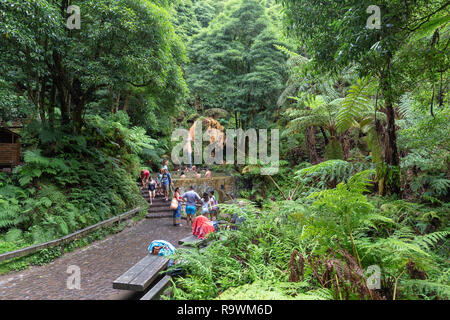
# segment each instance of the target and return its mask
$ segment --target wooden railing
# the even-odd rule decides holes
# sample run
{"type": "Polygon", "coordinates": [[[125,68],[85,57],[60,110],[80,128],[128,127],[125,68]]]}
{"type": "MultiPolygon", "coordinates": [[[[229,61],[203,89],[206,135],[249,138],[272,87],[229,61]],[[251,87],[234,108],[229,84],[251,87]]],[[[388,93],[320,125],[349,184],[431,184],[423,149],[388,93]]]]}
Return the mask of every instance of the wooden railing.
{"type": "Polygon", "coordinates": [[[116,222],[120,222],[121,220],[129,218],[141,210],[142,208],[138,207],[134,209],[120,215],[116,216],[83,229],[71,234],[65,236],[59,239],[54,240],[44,243],[35,245],[28,247],[5,253],[0,254],[0,262],[14,258],[20,257],[34,253],[46,248],[48,248],[62,244],[68,242],[75,240],[92,232],[95,230],[111,225],[116,222]]]}

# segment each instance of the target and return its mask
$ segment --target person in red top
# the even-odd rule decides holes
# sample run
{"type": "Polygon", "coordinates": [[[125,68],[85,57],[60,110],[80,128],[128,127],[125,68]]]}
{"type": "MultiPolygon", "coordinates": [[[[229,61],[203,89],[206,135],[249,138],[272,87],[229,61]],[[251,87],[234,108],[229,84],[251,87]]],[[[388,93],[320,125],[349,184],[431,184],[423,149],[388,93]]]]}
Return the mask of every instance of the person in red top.
{"type": "Polygon", "coordinates": [[[148,170],[144,169],[141,172],[141,179],[142,185],[141,189],[143,189],[148,183],[150,175],[150,172],[148,170]]]}
{"type": "Polygon", "coordinates": [[[213,224],[208,218],[203,215],[199,215],[194,221],[192,227],[192,234],[196,236],[198,237],[196,238],[202,239],[206,238],[209,234],[215,232],[215,229],[213,224]]]}

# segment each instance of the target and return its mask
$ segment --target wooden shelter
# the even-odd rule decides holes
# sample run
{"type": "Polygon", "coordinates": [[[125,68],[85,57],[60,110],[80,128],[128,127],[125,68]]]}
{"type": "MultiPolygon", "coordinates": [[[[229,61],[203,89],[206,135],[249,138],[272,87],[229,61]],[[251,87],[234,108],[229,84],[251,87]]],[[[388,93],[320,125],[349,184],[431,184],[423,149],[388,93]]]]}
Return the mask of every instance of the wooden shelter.
{"type": "Polygon", "coordinates": [[[0,127],[0,167],[10,167],[12,168],[18,166],[20,162],[20,135],[4,127],[0,127]]]}

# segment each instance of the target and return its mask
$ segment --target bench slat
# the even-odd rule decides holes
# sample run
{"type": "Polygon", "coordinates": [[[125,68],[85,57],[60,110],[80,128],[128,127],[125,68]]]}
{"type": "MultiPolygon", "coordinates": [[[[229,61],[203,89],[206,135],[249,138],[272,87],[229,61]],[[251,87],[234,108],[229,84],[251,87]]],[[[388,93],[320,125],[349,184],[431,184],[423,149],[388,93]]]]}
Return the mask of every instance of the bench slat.
{"type": "Polygon", "coordinates": [[[151,267],[154,262],[160,257],[153,255],[148,254],[135,265],[132,267],[113,282],[113,289],[120,289],[129,290],[129,283],[134,279],[147,268],[151,267]]]}
{"type": "Polygon", "coordinates": [[[155,260],[155,262],[143,270],[133,279],[128,283],[128,287],[132,290],[139,291],[144,291],[157,277],[161,271],[167,268],[168,263],[168,259],[162,256],[161,257],[157,256],[159,259],[155,260]]]}
{"type": "Polygon", "coordinates": [[[196,236],[192,235],[191,235],[189,236],[179,240],[178,243],[178,244],[183,245],[193,245],[201,242],[205,240],[198,239],[196,236]]]}
{"type": "Polygon", "coordinates": [[[171,277],[166,275],[152,288],[139,300],[158,300],[161,295],[166,288],[167,288],[170,283],[170,281],[171,277]]]}

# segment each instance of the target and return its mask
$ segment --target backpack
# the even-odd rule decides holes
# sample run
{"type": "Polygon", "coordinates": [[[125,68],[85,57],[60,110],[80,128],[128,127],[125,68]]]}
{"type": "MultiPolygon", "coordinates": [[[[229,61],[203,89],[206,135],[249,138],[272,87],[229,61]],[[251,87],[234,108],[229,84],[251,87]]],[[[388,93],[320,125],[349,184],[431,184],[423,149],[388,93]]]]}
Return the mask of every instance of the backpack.
{"type": "Polygon", "coordinates": [[[156,240],[151,242],[150,246],[148,248],[149,253],[152,254],[160,256],[165,256],[173,254],[176,250],[174,246],[170,243],[166,241],[162,240],[156,240]]]}

